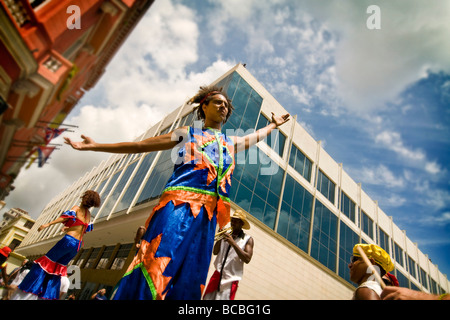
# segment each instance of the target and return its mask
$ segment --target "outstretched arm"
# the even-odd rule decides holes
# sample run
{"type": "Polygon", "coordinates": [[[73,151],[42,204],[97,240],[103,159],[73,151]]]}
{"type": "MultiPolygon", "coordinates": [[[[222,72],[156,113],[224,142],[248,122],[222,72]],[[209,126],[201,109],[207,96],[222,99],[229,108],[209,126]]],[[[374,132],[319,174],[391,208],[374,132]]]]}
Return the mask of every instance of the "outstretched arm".
{"type": "Polygon", "coordinates": [[[65,222],[68,218],[64,218],[61,217],[57,218],[57,219],[50,222],[46,224],[41,225],[38,229],[38,231],[42,231],[43,229],[47,228],[51,225],[59,223],[61,223],[65,222]]]}
{"type": "Polygon", "coordinates": [[[107,143],[98,143],[89,137],[82,135],[80,137],[84,140],[80,142],[73,142],[69,137],[64,137],[66,144],[77,150],[84,150],[113,153],[140,153],[164,150],[170,149],[176,146],[180,142],[179,138],[184,135],[187,130],[186,126],[181,128],[177,129],[172,132],[162,135],[145,139],[145,140],[133,142],[107,143]]]}
{"type": "Polygon", "coordinates": [[[258,130],[255,132],[242,137],[235,136],[231,138],[234,140],[235,150],[239,152],[249,148],[253,145],[260,141],[265,139],[274,129],[281,125],[285,123],[289,120],[290,116],[291,115],[287,114],[280,116],[275,116],[272,112],[272,122],[267,126],[258,130]]]}

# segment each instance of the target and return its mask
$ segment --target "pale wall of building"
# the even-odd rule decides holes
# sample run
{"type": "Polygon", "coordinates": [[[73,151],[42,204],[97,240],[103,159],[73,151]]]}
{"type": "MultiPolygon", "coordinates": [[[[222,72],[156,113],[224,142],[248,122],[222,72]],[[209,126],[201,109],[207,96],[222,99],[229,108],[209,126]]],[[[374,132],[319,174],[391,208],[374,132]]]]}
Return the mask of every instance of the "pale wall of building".
{"type": "MultiPolygon", "coordinates": [[[[255,243],[252,260],[244,266],[244,276],[240,282],[236,295],[236,300],[350,300],[355,289],[336,275],[281,237],[253,217],[248,216],[251,224],[250,230],[244,231],[253,237],[255,243]]],[[[213,264],[215,256],[212,257],[208,280],[214,269],[213,264]]]]}

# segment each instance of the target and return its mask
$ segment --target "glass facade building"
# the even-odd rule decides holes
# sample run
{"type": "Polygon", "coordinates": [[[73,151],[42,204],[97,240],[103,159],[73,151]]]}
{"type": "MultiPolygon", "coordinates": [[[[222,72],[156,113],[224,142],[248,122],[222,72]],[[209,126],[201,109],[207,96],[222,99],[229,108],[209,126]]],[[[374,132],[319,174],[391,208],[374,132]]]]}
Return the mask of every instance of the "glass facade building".
{"type": "MultiPolygon", "coordinates": [[[[394,273],[403,286],[435,293],[449,292],[449,281],[406,236],[363,190],[347,176],[341,165],[335,164],[322,148],[319,142],[313,140],[295,120],[290,126],[283,125],[264,141],[237,155],[230,196],[234,208],[241,208],[258,221],[277,238],[320,264],[331,274],[351,285],[348,268],[353,246],[357,243],[374,243],[385,249],[396,263],[394,273]]],[[[112,221],[117,217],[133,214],[135,209],[158,199],[173,170],[172,150],[134,155],[112,155],[110,159],[84,176],[60,196],[51,201],[43,211],[36,225],[55,219],[61,211],[76,202],[82,192],[88,188],[99,192],[103,201],[101,207],[93,211],[94,224],[106,221],[112,221]]],[[[249,74],[242,66],[238,65],[215,82],[225,89],[235,108],[233,114],[221,130],[229,135],[242,135],[265,126],[269,122],[270,112],[275,104],[274,99],[249,74]]],[[[73,263],[103,270],[119,265],[124,256],[123,248],[108,246],[98,253],[96,248],[82,251],[73,263]]],[[[174,121],[162,121],[143,134],[140,139],[168,132],[179,126],[192,125],[196,119],[190,106],[184,105],[173,112],[174,121]]],[[[25,247],[59,235],[59,227],[53,226],[40,233],[32,232],[21,246],[25,247]]],[[[280,115],[283,107],[276,105],[280,115]]]]}

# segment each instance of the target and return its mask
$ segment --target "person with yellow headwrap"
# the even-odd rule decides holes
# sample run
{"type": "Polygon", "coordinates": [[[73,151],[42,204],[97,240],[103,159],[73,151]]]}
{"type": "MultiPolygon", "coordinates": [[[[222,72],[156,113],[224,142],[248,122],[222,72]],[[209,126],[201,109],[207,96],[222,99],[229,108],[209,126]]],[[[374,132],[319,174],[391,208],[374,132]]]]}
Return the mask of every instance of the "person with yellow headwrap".
{"type": "Polygon", "coordinates": [[[353,298],[355,300],[380,300],[380,296],[382,291],[381,285],[372,274],[372,270],[364,261],[358,249],[359,246],[372,264],[374,269],[379,273],[380,277],[394,269],[394,265],[388,253],[379,246],[372,244],[356,244],[353,249],[353,255],[350,263],[348,266],[350,270],[350,280],[358,285],[358,287],[355,291],[353,298]]]}

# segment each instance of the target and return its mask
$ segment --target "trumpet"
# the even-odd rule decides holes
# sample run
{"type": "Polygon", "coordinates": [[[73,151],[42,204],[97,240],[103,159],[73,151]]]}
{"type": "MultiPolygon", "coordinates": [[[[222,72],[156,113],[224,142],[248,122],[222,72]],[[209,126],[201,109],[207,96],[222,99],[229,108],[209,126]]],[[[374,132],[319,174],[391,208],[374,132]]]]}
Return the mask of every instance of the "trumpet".
{"type": "Polygon", "coordinates": [[[217,233],[216,233],[214,241],[215,239],[215,241],[222,240],[225,236],[226,234],[230,234],[234,231],[233,230],[231,226],[229,227],[228,227],[222,230],[217,233]]]}

